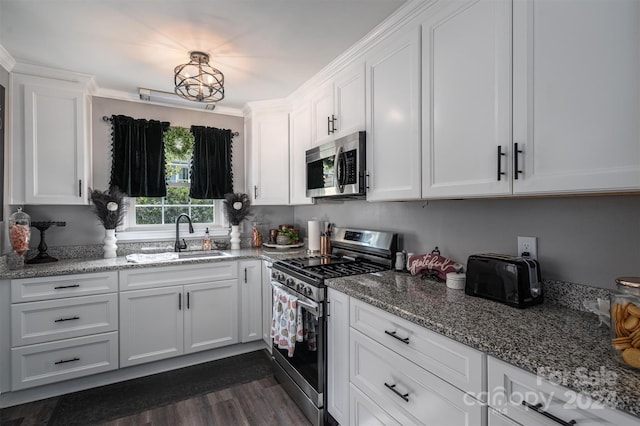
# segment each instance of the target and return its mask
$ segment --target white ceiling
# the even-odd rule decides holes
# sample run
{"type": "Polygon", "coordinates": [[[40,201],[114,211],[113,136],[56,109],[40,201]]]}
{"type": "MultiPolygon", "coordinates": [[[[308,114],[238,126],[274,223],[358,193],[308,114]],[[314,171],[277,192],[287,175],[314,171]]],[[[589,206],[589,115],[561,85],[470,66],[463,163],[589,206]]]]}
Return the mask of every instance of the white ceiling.
{"type": "Polygon", "coordinates": [[[93,75],[100,92],[114,91],[137,95],[139,87],[173,92],[173,67],[189,61],[188,52],[198,50],[211,54],[210,64],[225,74],[225,99],[218,104],[230,108],[240,108],[248,101],[282,98],[288,95],[400,7],[407,0],[106,0],[0,0],[0,43],[16,61],[93,75]]]}

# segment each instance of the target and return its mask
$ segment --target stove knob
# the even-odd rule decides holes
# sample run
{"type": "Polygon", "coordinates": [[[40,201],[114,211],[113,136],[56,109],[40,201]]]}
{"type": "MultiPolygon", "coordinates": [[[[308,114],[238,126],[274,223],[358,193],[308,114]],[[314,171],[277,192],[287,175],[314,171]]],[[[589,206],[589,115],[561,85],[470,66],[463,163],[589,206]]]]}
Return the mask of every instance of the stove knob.
{"type": "Polygon", "coordinates": [[[290,287],[294,287],[295,282],[294,281],[292,278],[287,278],[285,282],[286,285],[290,287]]]}
{"type": "Polygon", "coordinates": [[[302,283],[298,283],[296,287],[297,291],[302,292],[304,288],[304,285],[302,283]]]}
{"type": "Polygon", "coordinates": [[[304,291],[305,295],[309,297],[313,295],[313,291],[310,287],[306,287],[304,291]]]}

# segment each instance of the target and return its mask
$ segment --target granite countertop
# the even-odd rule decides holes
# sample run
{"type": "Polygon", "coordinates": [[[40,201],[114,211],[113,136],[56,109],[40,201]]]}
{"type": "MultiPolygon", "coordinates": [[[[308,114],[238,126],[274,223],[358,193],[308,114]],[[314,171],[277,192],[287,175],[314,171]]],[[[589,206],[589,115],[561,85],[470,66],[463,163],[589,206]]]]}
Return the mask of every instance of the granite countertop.
{"type": "Polygon", "coordinates": [[[0,273],[0,280],[18,279],[84,273],[100,272],[129,269],[188,264],[208,263],[248,259],[261,259],[273,261],[294,257],[305,256],[306,250],[302,248],[297,250],[257,249],[220,250],[227,255],[213,258],[202,258],[182,259],[144,263],[129,263],[123,255],[113,259],[66,259],[51,263],[36,265],[26,265],[20,269],[4,271],[0,273]]]}
{"type": "Polygon", "coordinates": [[[549,303],[523,309],[518,309],[488,300],[465,295],[464,291],[448,289],[445,284],[421,279],[408,274],[389,271],[380,273],[330,279],[326,281],[328,287],[332,288],[507,362],[539,376],[591,397],[607,405],[640,417],[640,371],[630,369],[615,362],[611,357],[609,328],[600,325],[596,315],[549,303]]]}

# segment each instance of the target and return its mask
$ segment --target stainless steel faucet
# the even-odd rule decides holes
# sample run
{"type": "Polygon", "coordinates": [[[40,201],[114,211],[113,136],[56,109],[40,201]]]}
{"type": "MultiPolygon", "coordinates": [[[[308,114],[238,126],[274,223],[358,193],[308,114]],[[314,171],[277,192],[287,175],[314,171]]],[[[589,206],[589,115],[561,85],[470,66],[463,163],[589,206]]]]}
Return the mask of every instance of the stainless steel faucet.
{"type": "Polygon", "coordinates": [[[194,230],[191,218],[187,214],[183,213],[177,217],[176,222],[176,239],[174,249],[175,252],[179,252],[183,250],[187,249],[187,244],[184,239],[180,243],[179,230],[179,223],[181,218],[184,217],[188,220],[189,228],[189,233],[194,233],[194,230]]]}

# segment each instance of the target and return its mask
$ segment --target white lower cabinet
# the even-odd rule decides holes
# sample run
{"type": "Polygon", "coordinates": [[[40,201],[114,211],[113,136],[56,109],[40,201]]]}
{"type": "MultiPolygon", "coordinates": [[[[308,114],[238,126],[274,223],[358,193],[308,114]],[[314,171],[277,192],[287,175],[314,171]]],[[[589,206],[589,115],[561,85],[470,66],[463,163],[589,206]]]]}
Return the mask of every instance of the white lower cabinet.
{"type": "Polygon", "coordinates": [[[519,426],[519,424],[504,416],[492,408],[488,408],[487,413],[488,411],[488,426],[519,426]]]}
{"type": "Polygon", "coordinates": [[[349,296],[332,289],[328,289],[327,340],[328,338],[327,365],[327,412],[340,424],[345,425],[349,423],[349,311],[349,296]]]}
{"type": "Polygon", "coordinates": [[[240,339],[242,343],[263,339],[262,290],[262,261],[258,260],[239,261],[239,276],[240,298],[241,310],[240,339]]]}
{"type": "Polygon", "coordinates": [[[547,426],[560,424],[591,425],[638,425],[638,419],[622,412],[609,408],[587,396],[548,381],[493,357],[488,357],[488,399],[492,408],[496,409],[512,422],[507,422],[503,417],[497,417],[497,413],[492,413],[494,424],[501,425],[521,424],[529,426],[547,426]]]}
{"type": "Polygon", "coordinates": [[[272,350],[271,328],[272,318],[272,312],[273,296],[271,282],[272,263],[267,261],[263,261],[262,270],[262,329],[263,341],[267,344],[267,349],[270,353],[272,350]]]}
{"type": "Polygon", "coordinates": [[[11,280],[11,337],[11,390],[15,391],[117,369],[118,365],[118,319],[117,272],[84,274],[11,280]]]}
{"type": "Polygon", "coordinates": [[[238,297],[237,262],[227,262],[218,264],[208,264],[145,269],[120,272],[120,286],[127,288],[148,287],[156,279],[159,287],[120,292],[120,365],[124,367],[168,358],[184,354],[226,346],[238,342],[238,297]]]}
{"type": "Polygon", "coordinates": [[[350,366],[350,381],[401,424],[450,425],[454,426],[467,425],[482,425],[484,405],[470,397],[465,397],[465,393],[410,361],[376,342],[352,328],[350,338],[351,361],[350,366]]]}
{"type": "Polygon", "coordinates": [[[486,404],[473,396],[483,394],[486,387],[486,358],[484,354],[330,288],[328,294],[329,307],[327,357],[328,361],[327,410],[340,424],[363,425],[385,424],[420,425],[486,425],[486,404]]]}
{"type": "Polygon", "coordinates": [[[396,421],[373,401],[362,392],[355,385],[350,385],[350,422],[341,424],[364,425],[373,426],[378,425],[382,426],[386,425],[399,426],[401,425],[396,421]]]}

